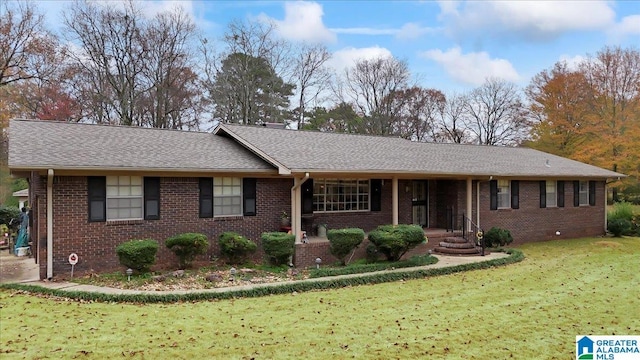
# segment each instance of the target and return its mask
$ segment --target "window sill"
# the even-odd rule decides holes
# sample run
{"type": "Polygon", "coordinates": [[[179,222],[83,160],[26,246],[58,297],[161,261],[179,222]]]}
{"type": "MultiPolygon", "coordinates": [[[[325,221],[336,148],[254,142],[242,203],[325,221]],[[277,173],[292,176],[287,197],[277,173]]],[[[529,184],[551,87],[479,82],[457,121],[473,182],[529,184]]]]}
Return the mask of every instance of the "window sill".
{"type": "Polygon", "coordinates": [[[226,221],[237,220],[241,220],[244,218],[243,215],[230,215],[226,216],[214,216],[214,221],[226,221]]]}
{"type": "Polygon", "coordinates": [[[115,225],[130,225],[143,224],[145,220],[141,219],[131,219],[127,220],[107,220],[106,224],[108,225],[106,226],[115,225]]]}

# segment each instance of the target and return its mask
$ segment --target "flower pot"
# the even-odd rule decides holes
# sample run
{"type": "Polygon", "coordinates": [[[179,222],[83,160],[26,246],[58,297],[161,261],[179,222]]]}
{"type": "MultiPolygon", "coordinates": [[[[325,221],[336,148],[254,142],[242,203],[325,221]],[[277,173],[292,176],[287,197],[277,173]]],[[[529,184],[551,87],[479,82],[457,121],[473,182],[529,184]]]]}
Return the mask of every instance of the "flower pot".
{"type": "Polygon", "coordinates": [[[320,237],[326,237],[327,227],[327,225],[325,224],[318,224],[317,227],[317,236],[320,237]]]}

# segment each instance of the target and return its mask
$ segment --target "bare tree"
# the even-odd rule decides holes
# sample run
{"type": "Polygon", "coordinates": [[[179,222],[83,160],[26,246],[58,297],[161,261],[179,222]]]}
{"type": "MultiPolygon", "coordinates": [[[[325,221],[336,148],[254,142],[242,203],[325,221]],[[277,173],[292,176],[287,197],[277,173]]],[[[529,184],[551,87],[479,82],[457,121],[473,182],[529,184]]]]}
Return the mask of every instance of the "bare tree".
{"type": "Polygon", "coordinates": [[[368,133],[382,135],[392,134],[393,130],[393,117],[391,99],[390,95],[407,87],[410,75],[407,63],[392,57],[380,57],[372,60],[364,59],[357,61],[355,65],[345,71],[345,85],[348,95],[363,115],[367,117],[365,121],[369,123],[364,127],[368,133]]]}
{"type": "Polygon", "coordinates": [[[438,90],[424,88],[415,86],[410,88],[397,91],[391,94],[391,112],[394,116],[394,134],[407,139],[424,142],[435,140],[437,127],[436,122],[437,115],[441,113],[446,101],[444,94],[438,90]]]}
{"type": "Polygon", "coordinates": [[[331,74],[326,66],[326,62],[332,57],[324,45],[317,45],[302,44],[298,51],[294,60],[294,69],[292,77],[293,82],[297,85],[298,99],[299,125],[300,129],[304,126],[305,110],[307,106],[311,101],[315,101],[331,79],[331,74]]]}
{"type": "Polygon", "coordinates": [[[44,28],[44,18],[42,14],[38,14],[33,3],[20,1],[3,1],[0,5],[0,87],[24,80],[36,79],[47,80],[56,69],[62,48],[59,45],[58,39],[44,28]]]}
{"type": "Polygon", "coordinates": [[[437,123],[433,141],[440,142],[465,143],[469,141],[469,135],[465,125],[466,109],[465,111],[466,103],[465,95],[453,94],[447,96],[444,106],[440,108],[440,111],[437,117],[437,123]]]}
{"type": "Polygon", "coordinates": [[[498,79],[488,79],[484,84],[470,92],[466,97],[465,108],[468,116],[466,126],[469,131],[473,134],[475,143],[486,145],[514,145],[518,144],[527,137],[530,127],[530,122],[520,96],[520,91],[514,84],[498,79]]]}

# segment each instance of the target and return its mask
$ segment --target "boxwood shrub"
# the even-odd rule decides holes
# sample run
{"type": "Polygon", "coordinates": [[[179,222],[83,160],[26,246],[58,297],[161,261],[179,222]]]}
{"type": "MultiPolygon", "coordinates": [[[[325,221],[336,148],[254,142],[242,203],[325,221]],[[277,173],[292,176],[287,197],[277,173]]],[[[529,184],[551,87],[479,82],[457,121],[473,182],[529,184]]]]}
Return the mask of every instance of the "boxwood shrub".
{"type": "Polygon", "coordinates": [[[126,267],[141,272],[147,272],[154,263],[155,265],[158,246],[157,241],[150,239],[144,239],[142,240],[133,240],[122,243],[116,247],[116,252],[120,263],[126,267]]]}
{"type": "Polygon", "coordinates": [[[399,225],[383,225],[379,226],[374,230],[370,232],[368,237],[370,242],[374,244],[379,252],[385,255],[388,261],[397,261],[408,251],[427,240],[421,227],[416,225],[411,225],[401,224],[399,225]]]}
{"type": "Polygon", "coordinates": [[[199,233],[184,233],[168,238],[165,243],[166,247],[170,249],[179,259],[179,265],[180,269],[185,269],[190,265],[197,255],[204,254],[206,251],[209,245],[206,235],[199,233]]]}
{"type": "Polygon", "coordinates": [[[496,227],[492,227],[490,230],[485,233],[483,238],[485,242],[485,247],[493,247],[504,246],[509,244],[514,240],[509,230],[496,227]]]}
{"type": "Polygon", "coordinates": [[[294,253],[295,235],[282,232],[263,232],[261,236],[263,248],[269,262],[276,265],[288,264],[290,258],[294,253]]]}
{"type": "Polygon", "coordinates": [[[225,232],[220,235],[218,240],[222,255],[227,258],[230,263],[237,264],[241,262],[248,254],[254,252],[258,246],[254,242],[239,234],[234,232],[225,232]]]}
{"type": "Polygon", "coordinates": [[[365,237],[365,231],[359,228],[347,228],[343,229],[332,229],[327,231],[327,237],[330,243],[330,253],[340,261],[342,265],[346,265],[345,259],[357,246],[361,244],[365,237]]]}

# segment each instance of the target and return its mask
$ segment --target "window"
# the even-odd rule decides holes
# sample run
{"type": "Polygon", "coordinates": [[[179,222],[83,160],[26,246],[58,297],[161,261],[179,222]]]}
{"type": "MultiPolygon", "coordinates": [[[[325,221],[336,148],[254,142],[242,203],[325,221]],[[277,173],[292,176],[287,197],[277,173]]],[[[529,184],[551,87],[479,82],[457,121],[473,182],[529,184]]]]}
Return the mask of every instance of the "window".
{"type": "Polygon", "coordinates": [[[106,176],[106,182],[107,220],[118,220],[143,219],[143,194],[142,177],[138,176],[106,176]]]}
{"type": "Polygon", "coordinates": [[[498,180],[497,185],[497,192],[498,208],[510,208],[511,206],[510,200],[511,200],[510,184],[510,180],[498,180]]]}
{"type": "Polygon", "coordinates": [[[361,179],[346,179],[342,180],[334,179],[314,179],[313,186],[313,206],[314,212],[349,211],[366,211],[370,209],[369,181],[361,179]]]}
{"type": "Polygon", "coordinates": [[[589,205],[589,182],[587,181],[580,181],[579,184],[579,204],[580,206],[585,205],[589,205]]]}
{"type": "Polygon", "coordinates": [[[557,185],[555,181],[546,181],[546,207],[556,207],[557,205],[557,185]]]}
{"type": "Polygon", "coordinates": [[[213,183],[213,212],[214,216],[229,216],[242,215],[242,179],[238,177],[215,177],[213,183]]]}

